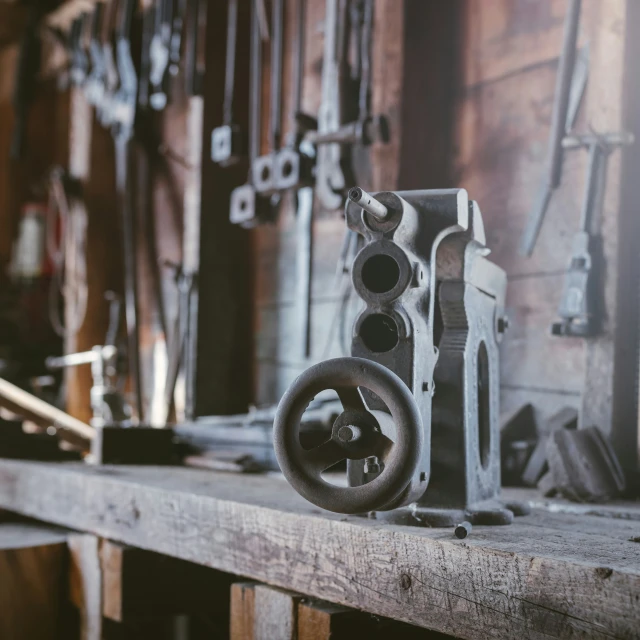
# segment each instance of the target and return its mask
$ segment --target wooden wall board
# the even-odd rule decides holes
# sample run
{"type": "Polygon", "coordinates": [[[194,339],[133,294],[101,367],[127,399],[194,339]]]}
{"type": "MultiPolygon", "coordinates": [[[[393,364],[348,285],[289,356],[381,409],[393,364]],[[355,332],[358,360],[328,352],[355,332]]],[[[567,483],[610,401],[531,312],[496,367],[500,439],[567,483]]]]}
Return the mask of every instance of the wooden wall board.
{"type": "MultiPolygon", "coordinates": [[[[189,355],[195,362],[195,379],[190,387],[195,395],[188,403],[192,416],[246,412],[253,390],[252,355],[253,293],[251,239],[245,230],[231,224],[228,217],[230,196],[233,188],[245,181],[247,166],[241,163],[231,168],[223,168],[210,161],[210,146],[211,130],[222,123],[222,113],[226,35],[226,7],[221,11],[219,5],[208,15],[206,39],[206,70],[203,82],[204,95],[200,135],[202,142],[200,158],[201,171],[199,191],[191,196],[197,200],[197,249],[185,237],[185,247],[193,247],[184,251],[185,267],[189,271],[186,261],[192,262],[198,275],[197,314],[197,339],[189,342],[189,355]]],[[[238,45],[240,55],[236,72],[236,116],[240,125],[246,127],[248,116],[248,11],[241,11],[238,45]]]]}
{"type": "Polygon", "coordinates": [[[255,583],[244,582],[242,583],[235,583],[231,586],[230,597],[230,625],[229,640],[253,640],[254,636],[255,616],[254,618],[255,604],[255,583]]]}
{"type": "Polygon", "coordinates": [[[34,640],[54,640],[59,630],[62,588],[65,581],[67,563],[66,548],[67,532],[40,525],[7,522],[0,524],[0,638],[28,638],[34,640]]]}
{"type": "MultiPolygon", "coordinates": [[[[457,540],[450,529],[422,529],[386,525],[365,519],[322,512],[299,497],[280,477],[250,477],[182,469],[119,467],[92,468],[75,464],[48,464],[1,460],[0,465],[0,507],[232,573],[343,605],[468,639],[525,637],[532,638],[635,638],[640,624],[640,546],[615,533],[604,535],[590,526],[569,531],[555,528],[550,520],[541,525],[536,512],[505,527],[475,527],[471,536],[463,541],[457,540]]],[[[619,521],[610,519],[607,526],[616,533],[619,521]]]]}
{"type": "Polygon", "coordinates": [[[466,0],[465,5],[465,16],[461,35],[463,43],[462,82],[467,87],[495,82],[550,61],[557,59],[561,40],[566,4],[565,0],[548,0],[542,3],[531,0],[466,0]]]}

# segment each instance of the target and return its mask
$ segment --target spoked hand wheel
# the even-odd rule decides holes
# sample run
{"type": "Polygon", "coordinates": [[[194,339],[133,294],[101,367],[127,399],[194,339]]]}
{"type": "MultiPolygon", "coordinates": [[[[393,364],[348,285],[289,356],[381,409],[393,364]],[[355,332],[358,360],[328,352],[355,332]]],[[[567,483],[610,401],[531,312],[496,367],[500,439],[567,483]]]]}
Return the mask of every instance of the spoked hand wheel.
{"type": "Polygon", "coordinates": [[[360,358],[346,357],[325,361],[309,368],[294,381],[284,395],[277,409],[274,425],[274,448],[281,470],[294,489],[309,501],[322,508],[339,513],[361,513],[382,508],[398,497],[410,483],[420,461],[424,435],[420,413],[412,394],[403,381],[393,372],[380,364],[360,358]],[[335,389],[345,410],[335,421],[330,438],[322,444],[307,451],[301,446],[299,437],[301,418],[310,401],[319,393],[328,389],[335,389]],[[324,470],[345,459],[359,460],[375,455],[382,463],[382,472],[368,483],[353,487],[338,487],[327,482],[320,476],[324,470]],[[396,428],[395,442],[383,434],[377,421],[367,408],[358,391],[358,387],[369,389],[383,400],[390,412],[396,428]]]}

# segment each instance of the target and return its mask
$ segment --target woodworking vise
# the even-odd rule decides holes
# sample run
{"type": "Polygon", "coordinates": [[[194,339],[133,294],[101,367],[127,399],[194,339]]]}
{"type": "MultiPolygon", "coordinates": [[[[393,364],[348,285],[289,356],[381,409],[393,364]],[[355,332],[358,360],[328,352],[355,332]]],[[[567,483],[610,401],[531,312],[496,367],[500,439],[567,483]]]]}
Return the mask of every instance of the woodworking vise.
{"type": "Polygon", "coordinates": [[[356,187],[350,191],[345,215],[348,227],[363,237],[364,245],[352,263],[352,284],[365,306],[353,324],[351,357],[327,360],[309,368],[292,383],[279,404],[274,424],[275,455],[287,480],[305,499],[329,511],[363,515],[397,523],[427,526],[451,526],[463,520],[481,524],[507,524],[526,509],[520,505],[500,503],[499,382],[499,343],[508,325],[504,310],[507,274],[490,261],[480,209],[464,189],[368,193],[356,187]],[[344,409],[333,424],[330,436],[322,445],[305,449],[299,439],[301,418],[311,399],[328,388],[336,391],[344,409]],[[346,459],[348,486],[333,484],[327,470],[346,459]]]}

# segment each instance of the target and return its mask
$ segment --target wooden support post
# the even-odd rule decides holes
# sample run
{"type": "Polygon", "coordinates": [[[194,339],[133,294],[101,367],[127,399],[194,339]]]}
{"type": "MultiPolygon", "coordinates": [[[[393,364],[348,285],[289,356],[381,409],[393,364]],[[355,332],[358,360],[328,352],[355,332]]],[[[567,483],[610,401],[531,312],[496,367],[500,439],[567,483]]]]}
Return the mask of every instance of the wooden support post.
{"type": "Polygon", "coordinates": [[[303,596],[284,590],[264,585],[255,585],[254,635],[254,640],[297,640],[297,615],[298,605],[303,596]]]}
{"type": "Polygon", "coordinates": [[[428,640],[445,639],[444,635],[415,627],[402,623],[320,600],[306,598],[300,594],[256,583],[235,583],[231,589],[231,609],[230,640],[350,640],[356,636],[365,637],[369,640],[386,640],[395,636],[407,640],[428,640]]]}
{"type": "Polygon", "coordinates": [[[69,582],[71,603],[78,609],[80,620],[80,640],[101,640],[103,628],[102,619],[102,582],[99,551],[99,538],[90,534],[74,534],[69,536],[68,543],[70,559],[70,577],[69,582]]]}
{"type": "Polygon", "coordinates": [[[53,640],[57,637],[60,608],[62,601],[61,594],[66,568],[66,532],[39,525],[7,522],[0,524],[0,638],[6,639],[53,640]]]}
{"type": "Polygon", "coordinates": [[[230,640],[253,640],[254,636],[255,587],[256,583],[234,583],[231,588],[230,623],[230,640]]]}
{"type": "Polygon", "coordinates": [[[227,574],[196,564],[104,540],[100,551],[103,592],[102,610],[104,617],[117,622],[124,622],[143,618],[158,617],[167,619],[175,616],[193,614],[208,614],[214,611],[228,619],[228,590],[232,580],[227,574]],[[216,603],[224,603],[223,607],[216,603]]]}

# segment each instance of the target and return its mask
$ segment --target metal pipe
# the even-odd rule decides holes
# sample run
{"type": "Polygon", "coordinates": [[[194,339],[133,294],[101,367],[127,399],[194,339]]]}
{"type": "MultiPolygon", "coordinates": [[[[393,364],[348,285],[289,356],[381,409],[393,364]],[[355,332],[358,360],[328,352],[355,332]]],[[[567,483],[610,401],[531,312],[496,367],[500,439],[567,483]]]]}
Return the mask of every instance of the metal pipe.
{"type": "Polygon", "coordinates": [[[350,200],[358,205],[378,220],[382,221],[387,218],[389,213],[387,207],[377,200],[370,194],[358,187],[353,187],[348,194],[350,200]]]}

